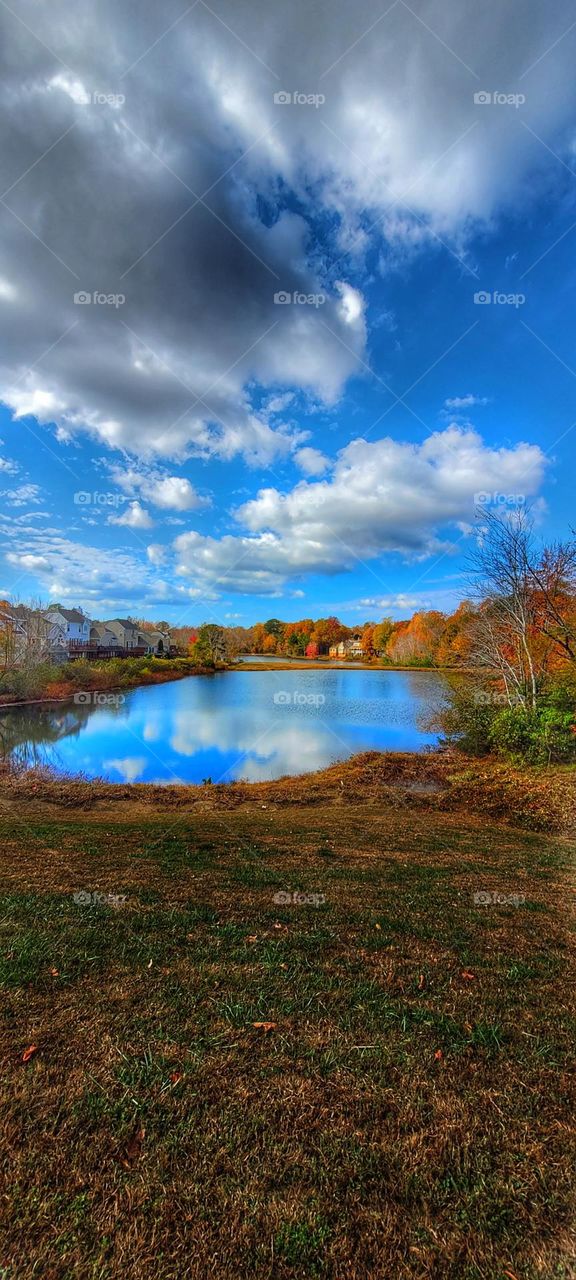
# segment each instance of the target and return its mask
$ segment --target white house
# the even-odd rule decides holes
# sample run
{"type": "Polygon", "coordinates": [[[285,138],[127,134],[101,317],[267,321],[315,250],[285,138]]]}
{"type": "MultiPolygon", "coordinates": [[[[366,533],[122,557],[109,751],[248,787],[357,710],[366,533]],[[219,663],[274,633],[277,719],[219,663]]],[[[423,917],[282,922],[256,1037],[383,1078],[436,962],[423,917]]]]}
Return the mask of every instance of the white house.
{"type": "Polygon", "coordinates": [[[89,645],[90,637],[90,621],[79,609],[67,609],[58,605],[50,608],[45,612],[44,617],[62,630],[67,648],[89,645]]]}

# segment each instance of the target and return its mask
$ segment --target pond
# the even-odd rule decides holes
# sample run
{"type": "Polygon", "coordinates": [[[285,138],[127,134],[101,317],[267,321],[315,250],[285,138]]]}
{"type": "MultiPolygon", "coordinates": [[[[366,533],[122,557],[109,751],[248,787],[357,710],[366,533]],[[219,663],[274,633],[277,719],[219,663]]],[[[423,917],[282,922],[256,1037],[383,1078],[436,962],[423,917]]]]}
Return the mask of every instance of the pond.
{"type": "Polygon", "coordinates": [[[441,702],[445,683],[439,672],[313,669],[287,671],[251,671],[239,669],[111,694],[77,694],[75,701],[7,709],[0,716],[0,747],[4,756],[29,766],[47,764],[58,772],[104,778],[112,782],[199,783],[203,781],[262,780],[307,773],[367,750],[421,750],[438,740],[426,723],[432,711],[441,702]]]}

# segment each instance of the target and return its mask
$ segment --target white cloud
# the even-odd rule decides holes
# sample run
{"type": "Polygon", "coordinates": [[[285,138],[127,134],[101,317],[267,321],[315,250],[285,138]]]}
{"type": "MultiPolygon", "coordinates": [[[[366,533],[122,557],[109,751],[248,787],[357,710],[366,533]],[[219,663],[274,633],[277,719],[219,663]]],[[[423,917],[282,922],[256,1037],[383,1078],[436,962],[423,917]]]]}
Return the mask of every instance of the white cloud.
{"type": "Polygon", "coordinates": [[[475,497],[480,491],[536,494],[543,478],[547,460],[538,446],[522,443],[513,448],[489,448],[477,432],[452,425],[442,432],[436,432],[420,444],[401,443],[389,438],[373,442],[357,439],[340,451],[329,480],[301,481],[286,495],[273,488],[262,489],[256,498],[237,509],[236,520],[249,532],[217,539],[190,530],[175,539],[178,573],[221,590],[276,594],[288,579],[312,573],[335,574],[393,551],[413,560],[448,551],[455,545],[441,535],[467,520],[474,521],[475,497]]]}
{"type": "Polygon", "coordinates": [[[369,610],[387,614],[393,612],[412,613],[416,610],[429,607],[429,597],[400,592],[387,596],[375,596],[362,599],[354,606],[348,606],[364,613],[369,610]]]}
{"type": "Polygon", "coordinates": [[[329,459],[320,451],[311,447],[305,447],[296,451],[294,455],[294,461],[303,473],[310,476],[317,476],[322,474],[327,470],[330,465],[329,459]]]}
{"type": "Polygon", "coordinates": [[[159,544],[151,544],[147,546],[147,552],[148,558],[152,564],[157,566],[163,563],[166,558],[166,548],[159,544]]]}
{"type": "Polygon", "coordinates": [[[209,499],[201,496],[187,478],[166,473],[157,469],[133,466],[126,470],[115,464],[109,467],[111,479],[127,494],[138,494],[146,501],[163,510],[190,511],[209,504],[209,499]]]}
{"type": "Polygon", "coordinates": [[[0,498],[4,498],[11,506],[24,506],[30,504],[38,504],[41,500],[40,496],[41,492],[40,486],[31,483],[21,485],[16,488],[0,491],[0,498]]]}
{"type": "Polygon", "coordinates": [[[126,510],[122,515],[109,517],[108,523],[115,525],[128,527],[135,529],[148,529],[153,527],[154,523],[148,511],[136,500],[129,504],[126,510]]]}
{"type": "Polygon", "coordinates": [[[13,301],[17,296],[17,290],[9,281],[4,278],[0,277],[0,300],[7,301],[13,301]]]}
{"type": "Polygon", "coordinates": [[[478,406],[486,406],[490,401],[485,397],[481,397],[471,394],[466,395],[447,398],[444,402],[444,408],[448,410],[456,410],[478,406]]]}
{"type": "Polygon", "coordinates": [[[6,556],[7,562],[23,570],[34,574],[51,573],[51,566],[50,562],[45,556],[28,553],[16,553],[8,552],[6,556]]]}

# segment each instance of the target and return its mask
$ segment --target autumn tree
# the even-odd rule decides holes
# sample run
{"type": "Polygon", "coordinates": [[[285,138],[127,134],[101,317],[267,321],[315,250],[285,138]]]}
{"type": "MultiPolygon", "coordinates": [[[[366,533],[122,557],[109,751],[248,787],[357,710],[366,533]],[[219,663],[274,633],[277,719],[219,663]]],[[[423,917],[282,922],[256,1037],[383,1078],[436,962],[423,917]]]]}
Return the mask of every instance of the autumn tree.
{"type": "Polygon", "coordinates": [[[268,634],[265,629],[264,624],[260,623],[256,623],[252,630],[252,650],[256,653],[262,653],[265,639],[268,634]]]}
{"type": "Polygon", "coordinates": [[[281,647],[283,652],[292,656],[303,656],[313,630],[314,624],[312,619],[304,619],[297,622],[285,624],[281,647]]]}
{"type": "Polygon", "coordinates": [[[374,657],[375,649],[374,637],[375,631],[375,626],[371,624],[366,624],[363,629],[361,640],[362,650],[363,656],[367,659],[374,657]]]}
{"type": "Polygon", "coordinates": [[[348,634],[348,630],[335,616],[329,616],[331,617],[318,619],[315,624],[311,636],[311,641],[317,645],[319,654],[326,654],[331,646],[338,643],[348,634]]]}
{"type": "Polygon", "coordinates": [[[393,633],[387,647],[388,656],[398,663],[434,665],[436,661],[436,655],[441,639],[446,616],[437,611],[417,611],[409,621],[402,623],[393,633]]]}
{"type": "Polygon", "coordinates": [[[387,647],[390,639],[392,635],[394,626],[393,621],[390,617],[384,617],[379,624],[375,624],[373,635],[373,646],[376,653],[382,655],[386,653],[387,647]]]}
{"type": "Polygon", "coordinates": [[[191,647],[191,656],[202,665],[209,666],[214,666],[225,661],[227,656],[227,643],[224,628],[214,624],[203,624],[199,629],[195,641],[191,647]]]}

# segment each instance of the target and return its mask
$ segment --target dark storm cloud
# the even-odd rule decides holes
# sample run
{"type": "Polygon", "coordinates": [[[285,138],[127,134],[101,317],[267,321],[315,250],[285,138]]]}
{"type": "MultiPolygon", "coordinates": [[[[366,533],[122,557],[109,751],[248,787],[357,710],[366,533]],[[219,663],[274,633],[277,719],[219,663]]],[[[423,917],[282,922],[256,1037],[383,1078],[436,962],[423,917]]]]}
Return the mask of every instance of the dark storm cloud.
{"type": "Polygon", "coordinates": [[[536,5],[451,3],[429,0],[410,9],[399,0],[388,12],[371,0],[336,8],[327,3],[194,4],[50,3],[23,0],[13,14],[2,8],[2,111],[5,143],[1,163],[0,270],[1,394],[14,409],[71,431],[89,429],[110,446],[180,457],[187,449],[266,460],[293,447],[289,429],[273,428],[251,408],[249,384],[301,387],[330,403],[364,352],[365,331],[360,297],[337,283],[347,278],[344,262],[321,279],[309,221],[322,208],[335,218],[337,258],[345,248],[358,258],[368,242],[365,213],[396,254],[438,235],[466,267],[466,229],[523,196],[523,185],[551,160],[511,109],[482,110],[472,98],[482,88],[525,92],[524,118],[544,140],[562,132],[571,105],[561,86],[571,55],[570,36],[547,51],[570,21],[567,5],[546,14],[536,5]],[[274,305],[273,294],[279,290],[326,295],[322,305],[274,305]],[[125,302],[75,306],[72,295],[80,290],[125,296],[125,302]],[[325,103],[274,103],[275,92],[322,96],[325,103]],[[292,188],[299,212],[278,211],[277,196],[292,188]]]}

